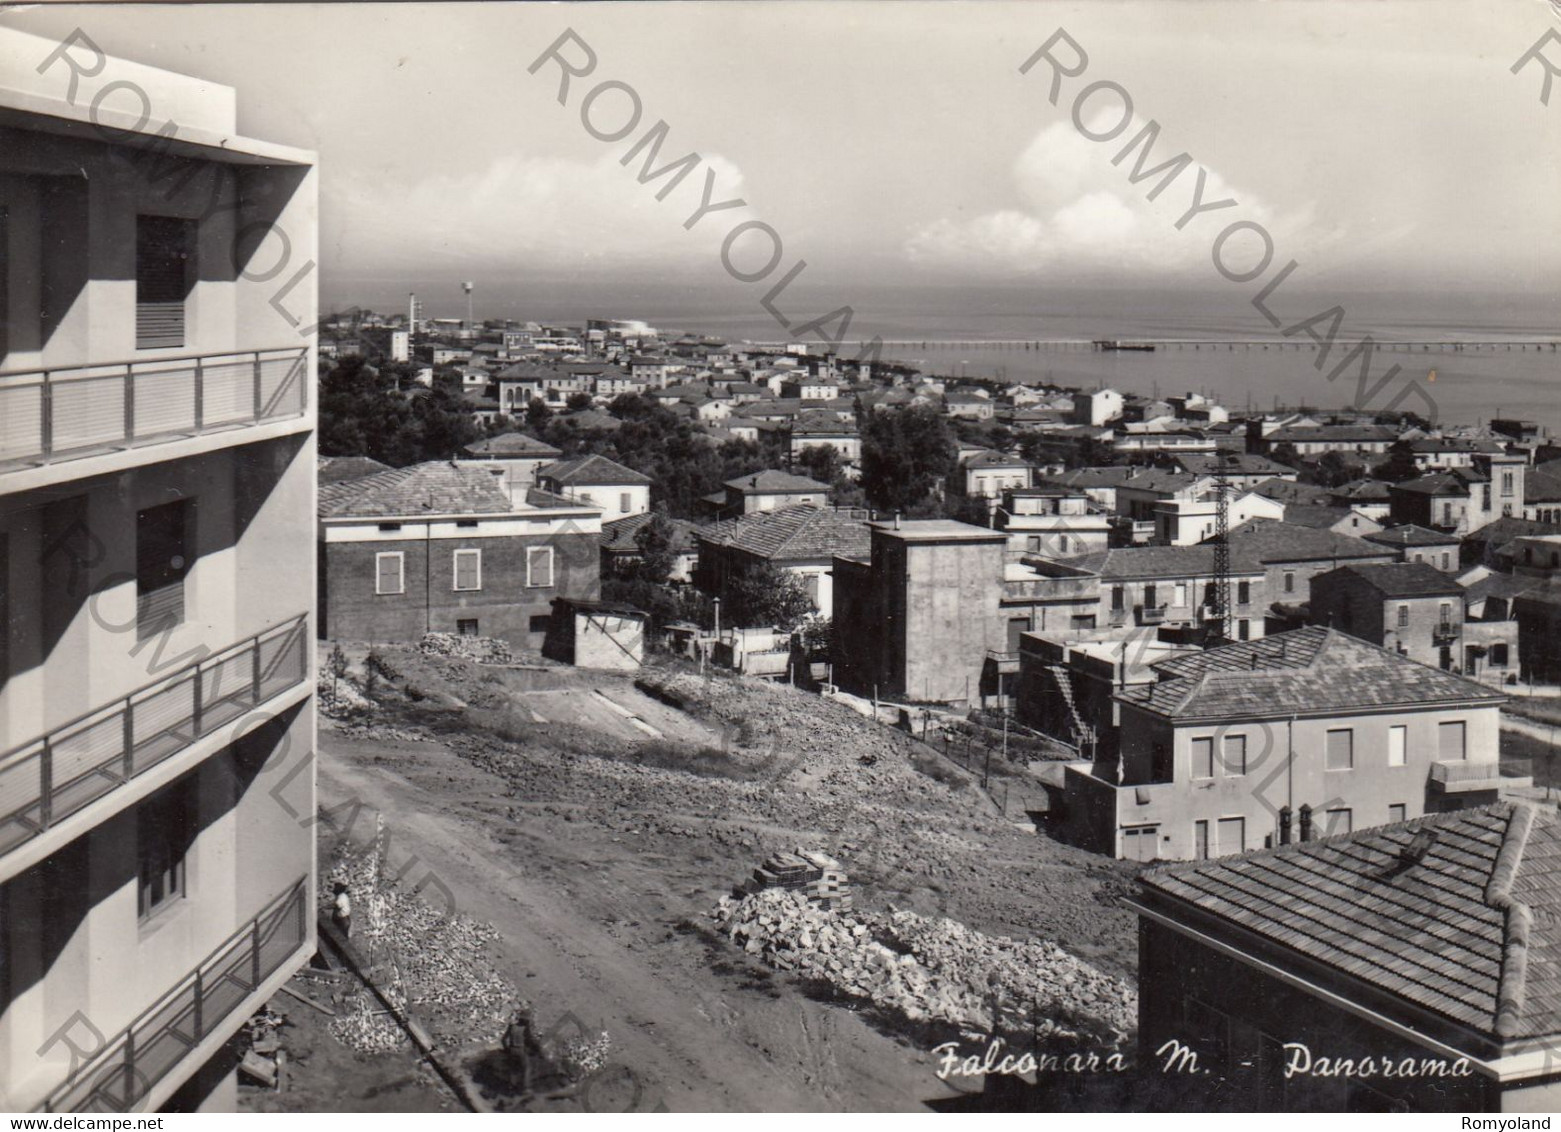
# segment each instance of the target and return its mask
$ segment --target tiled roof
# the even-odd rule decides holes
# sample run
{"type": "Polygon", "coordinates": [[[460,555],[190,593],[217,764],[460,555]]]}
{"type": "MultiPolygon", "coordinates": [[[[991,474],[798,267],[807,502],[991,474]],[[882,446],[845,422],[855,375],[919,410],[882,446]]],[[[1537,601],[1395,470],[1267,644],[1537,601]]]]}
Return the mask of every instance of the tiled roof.
{"type": "Polygon", "coordinates": [[[1284,522],[1317,530],[1327,530],[1350,516],[1353,509],[1346,507],[1338,507],[1299,503],[1285,503],[1284,522]]]}
{"type": "Polygon", "coordinates": [[[1330,628],[1311,626],[1254,641],[1233,643],[1152,666],[1159,675],[1157,682],[1121,691],[1115,698],[1168,718],[1187,720],[1347,713],[1368,707],[1505,702],[1506,697],[1486,686],[1422,664],[1330,628]]]}
{"type": "MultiPolygon", "coordinates": [[[[601,548],[612,553],[638,553],[639,547],[636,538],[639,531],[656,517],[657,512],[645,512],[602,524],[601,548]]],[[[697,528],[694,523],[667,516],[674,533],[672,546],[674,551],[682,553],[692,553],[696,547],[694,535],[697,528]]]]}
{"type": "Polygon", "coordinates": [[[1561,469],[1556,469],[1553,462],[1550,468],[1538,467],[1529,470],[1524,478],[1524,498],[1526,503],[1553,502],[1561,501],[1561,469]]]}
{"type": "Polygon", "coordinates": [[[828,486],[810,478],[772,469],[749,474],[726,482],[724,486],[749,494],[800,492],[824,492],[829,490],[828,486]]]}
{"type": "Polygon", "coordinates": [[[1459,469],[1434,473],[1396,484],[1392,490],[1410,492],[1415,494],[1461,496],[1468,495],[1471,483],[1486,482],[1486,478],[1470,469],[1459,469]]]}
{"type": "Polygon", "coordinates": [[[1366,425],[1326,425],[1314,427],[1282,427],[1268,434],[1265,439],[1272,444],[1287,442],[1370,442],[1393,441],[1399,434],[1389,426],[1366,425]]]}
{"type": "MultiPolygon", "coordinates": [[[[1131,580],[1182,579],[1212,575],[1214,568],[1214,548],[1211,543],[1189,546],[1146,546],[1115,548],[1092,552],[1069,560],[1068,565],[1098,574],[1104,583],[1131,580]]],[[[1262,566],[1238,563],[1233,558],[1232,568],[1235,573],[1255,574],[1262,572],[1262,566]]]]}
{"type": "Polygon", "coordinates": [[[400,469],[393,469],[357,479],[320,486],[318,508],[320,518],[369,517],[414,517],[427,514],[484,514],[511,513],[515,509],[499,478],[489,466],[478,463],[431,462],[400,469]]]}
{"type": "Polygon", "coordinates": [[[566,485],[647,485],[652,482],[649,477],[599,454],[560,461],[544,466],[538,470],[538,478],[566,485]]]}
{"type": "Polygon", "coordinates": [[[468,454],[513,457],[553,458],[562,454],[559,449],[524,433],[512,432],[493,437],[467,445],[465,450],[468,454]]]}
{"type": "Polygon", "coordinates": [[[317,459],[317,480],[321,485],[336,483],[360,478],[380,472],[390,470],[389,466],[371,458],[362,456],[329,457],[323,456],[317,459]]]}
{"type": "Polygon", "coordinates": [[[790,561],[828,558],[837,555],[864,554],[870,552],[870,533],[865,515],[860,511],[826,509],[804,504],[769,512],[758,512],[704,529],[698,534],[701,540],[744,551],[764,559],[790,561]]]}
{"type": "Polygon", "coordinates": [[[1448,452],[1463,453],[1497,454],[1506,451],[1502,445],[1491,440],[1449,437],[1417,439],[1409,443],[1411,450],[1416,453],[1432,454],[1448,452]]]}
{"type": "Polygon", "coordinates": [[[1154,869],[1140,877],[1146,895],[1184,903],[1281,947],[1495,1039],[1513,1042],[1561,1033],[1561,821],[1554,811],[1523,803],[1505,802],[1207,862],[1154,869]],[[1434,833],[1435,839],[1418,863],[1405,854],[1413,837],[1434,833]]]}
{"type": "Polygon", "coordinates": [[[1221,455],[1207,454],[1185,454],[1176,457],[1176,463],[1187,472],[1202,475],[1214,475],[1222,467],[1230,474],[1250,475],[1259,474],[1274,476],[1296,473],[1295,469],[1261,455],[1248,453],[1230,453],[1221,455]]]}
{"type": "Polygon", "coordinates": [[[1501,546],[1515,538],[1525,535],[1561,534],[1561,525],[1504,516],[1489,523],[1466,536],[1465,541],[1497,546],[1501,546]]]}
{"type": "Polygon", "coordinates": [[[1293,504],[1327,506],[1332,502],[1332,492],[1313,484],[1270,478],[1250,485],[1248,490],[1269,499],[1289,505],[1293,504]]]}
{"type": "Polygon", "coordinates": [[[1424,562],[1382,564],[1350,564],[1314,578],[1311,583],[1315,590],[1323,578],[1335,573],[1352,575],[1387,597],[1463,596],[1463,587],[1448,575],[1424,562]]]}
{"type": "Polygon", "coordinates": [[[1049,474],[1042,477],[1043,482],[1084,489],[1091,488],[1119,487],[1136,475],[1141,474],[1142,470],[1137,468],[1111,466],[1103,467],[1080,468],[1059,474],[1049,474]]]}
{"type": "Polygon", "coordinates": [[[985,449],[970,457],[964,462],[966,467],[979,468],[983,467],[1026,468],[1030,466],[1028,462],[1021,457],[1011,455],[992,449],[985,449]]]}
{"type": "Polygon", "coordinates": [[[1356,502],[1376,502],[1387,503],[1390,499],[1390,482],[1367,477],[1348,482],[1331,490],[1331,494],[1336,498],[1350,500],[1356,502]]]}
{"type": "Polygon", "coordinates": [[[1386,558],[1389,554],[1386,548],[1373,545],[1353,536],[1267,519],[1253,519],[1231,530],[1229,537],[1233,563],[1259,564],[1357,558],[1386,558]]]}
{"type": "Polygon", "coordinates": [[[1400,526],[1361,536],[1364,541],[1395,547],[1422,547],[1456,545],[1459,541],[1456,536],[1411,524],[1405,524],[1400,526]]]}

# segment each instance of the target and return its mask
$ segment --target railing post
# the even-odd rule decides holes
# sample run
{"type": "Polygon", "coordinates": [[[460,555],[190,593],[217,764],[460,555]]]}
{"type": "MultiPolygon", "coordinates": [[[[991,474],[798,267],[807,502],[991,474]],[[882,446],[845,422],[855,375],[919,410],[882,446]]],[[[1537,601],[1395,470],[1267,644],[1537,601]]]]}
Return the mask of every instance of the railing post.
{"type": "Polygon", "coordinates": [[[199,432],[203,430],[204,373],[201,360],[198,356],[195,360],[194,383],[194,429],[199,432]]]}
{"type": "Polygon", "coordinates": [[[134,1026],[126,1030],[124,1050],[124,1071],[125,1075],[124,1090],[124,1111],[130,1111],[136,1099],[135,1092],[136,1073],[135,1063],[134,1026]]]}
{"type": "Polygon", "coordinates": [[[258,633],[252,641],[252,670],[251,674],[252,694],[252,706],[258,706],[262,698],[262,673],[260,636],[258,633]]]}
{"type": "Polygon", "coordinates": [[[262,361],[258,349],[255,353],[253,369],[253,395],[254,417],[257,422],[261,421],[263,409],[262,376],[262,361]]]}
{"type": "Polygon", "coordinates": [[[133,363],[127,363],[126,368],[124,386],[124,438],[127,444],[133,441],[135,427],[134,376],[133,363]]]}
{"type": "Polygon", "coordinates": [[[52,799],[52,744],[49,737],[45,735],[40,759],[40,825],[42,829],[47,829],[51,823],[52,799]]]}
{"type": "Polygon", "coordinates": [[[193,1020],[196,1040],[198,1043],[204,1036],[203,1002],[204,992],[202,970],[197,966],[194,983],[193,1020]]]}
{"type": "Polygon", "coordinates": [[[49,370],[44,370],[41,391],[41,454],[45,457],[52,455],[53,443],[53,390],[49,370]]]}
{"type": "Polygon", "coordinates": [[[203,696],[202,669],[197,665],[195,669],[192,682],[193,692],[193,708],[192,715],[193,731],[196,738],[202,734],[203,696]]]}
{"type": "Polygon", "coordinates": [[[123,781],[128,782],[134,775],[134,755],[135,739],[133,713],[133,698],[127,697],[125,701],[123,725],[123,746],[124,744],[122,771],[123,781]]]}
{"type": "Polygon", "coordinates": [[[257,914],[251,925],[252,975],[252,989],[257,988],[261,981],[261,941],[260,918],[257,914]]]}

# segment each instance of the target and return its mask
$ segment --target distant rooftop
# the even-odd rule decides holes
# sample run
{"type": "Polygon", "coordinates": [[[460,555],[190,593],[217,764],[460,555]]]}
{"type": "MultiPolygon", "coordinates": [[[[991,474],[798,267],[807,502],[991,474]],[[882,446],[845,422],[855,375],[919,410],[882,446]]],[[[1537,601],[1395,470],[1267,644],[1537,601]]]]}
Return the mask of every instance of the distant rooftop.
{"type": "Polygon", "coordinates": [[[907,519],[872,522],[870,527],[886,536],[908,542],[1006,542],[1008,537],[1005,532],[947,519],[907,519]]]}

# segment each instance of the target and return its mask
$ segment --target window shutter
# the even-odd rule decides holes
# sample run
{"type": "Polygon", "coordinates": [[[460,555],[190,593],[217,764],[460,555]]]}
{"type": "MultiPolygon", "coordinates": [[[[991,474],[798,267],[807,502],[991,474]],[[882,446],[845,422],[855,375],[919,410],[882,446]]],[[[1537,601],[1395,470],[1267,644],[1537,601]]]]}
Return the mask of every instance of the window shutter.
{"type": "Polygon", "coordinates": [[[377,569],[376,592],[380,594],[396,594],[403,592],[403,582],[402,578],[403,560],[399,554],[385,553],[377,556],[377,569]]]}
{"type": "Polygon", "coordinates": [[[1328,730],[1327,737],[1326,767],[1330,770],[1352,769],[1353,763],[1353,733],[1351,729],[1328,730]]]}
{"type": "Polygon", "coordinates": [[[136,257],[136,328],[138,349],[180,347],[185,344],[185,303],[191,280],[190,266],[193,253],[193,222],[171,217],[141,216],[137,218],[136,257]]]}
{"type": "Polygon", "coordinates": [[[1192,778],[1208,778],[1213,776],[1213,738],[1194,738],[1191,743],[1192,761],[1192,778]]]}
{"type": "Polygon", "coordinates": [[[550,547],[533,547],[528,550],[528,585],[535,587],[549,587],[553,585],[553,561],[550,547]]]}
{"type": "Polygon", "coordinates": [[[455,551],[454,563],[455,571],[455,589],[460,590],[477,590],[480,585],[480,551],[470,550],[455,551]]]}
{"type": "Polygon", "coordinates": [[[1443,760],[1462,760],[1466,758],[1465,732],[1465,723],[1461,721],[1440,723],[1438,727],[1439,749],[1439,758],[1443,760]]]}

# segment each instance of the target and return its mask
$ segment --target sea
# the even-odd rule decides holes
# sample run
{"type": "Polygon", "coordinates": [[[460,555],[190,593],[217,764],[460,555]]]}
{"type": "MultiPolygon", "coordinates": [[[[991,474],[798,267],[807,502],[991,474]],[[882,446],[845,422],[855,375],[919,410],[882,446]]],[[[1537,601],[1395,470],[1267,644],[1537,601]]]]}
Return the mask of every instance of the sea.
{"type": "MultiPolygon", "coordinates": [[[[1285,326],[1276,330],[1252,304],[1250,288],[1063,287],[1053,283],[817,286],[779,301],[793,326],[847,306],[853,311],[839,348],[849,358],[875,336],[884,340],[881,356],[935,375],[1119,390],[1153,396],[1200,392],[1235,410],[1304,406],[1328,409],[1409,410],[1444,424],[1476,424],[1498,417],[1534,420],[1561,435],[1561,304],[1556,295],[1395,291],[1275,292],[1269,304],[1285,326]],[[1302,330],[1284,336],[1285,329],[1337,306],[1343,310],[1335,345],[1326,351],[1302,330]],[[1360,355],[1340,370],[1354,345],[1368,335],[1377,345],[1367,379],[1360,381],[1360,355]],[[1092,343],[1105,340],[1154,342],[1155,350],[1100,350],[1092,343]]],[[[520,277],[476,282],[475,315],[581,325],[587,317],[644,319],[663,331],[694,331],[735,342],[785,342],[789,336],[758,302],[765,289],[728,280],[685,284],[649,279],[595,283],[583,278],[543,281],[520,277]]],[[[464,317],[465,300],[451,281],[327,280],[324,293],[337,309],[356,304],[380,311],[404,310],[407,293],[418,289],[427,316],[464,317]]],[[[843,319],[837,315],[824,332],[838,336],[843,319]]],[[[1312,331],[1325,340],[1330,326],[1324,319],[1312,331]]],[[[822,342],[819,333],[796,340],[822,342]]]]}

